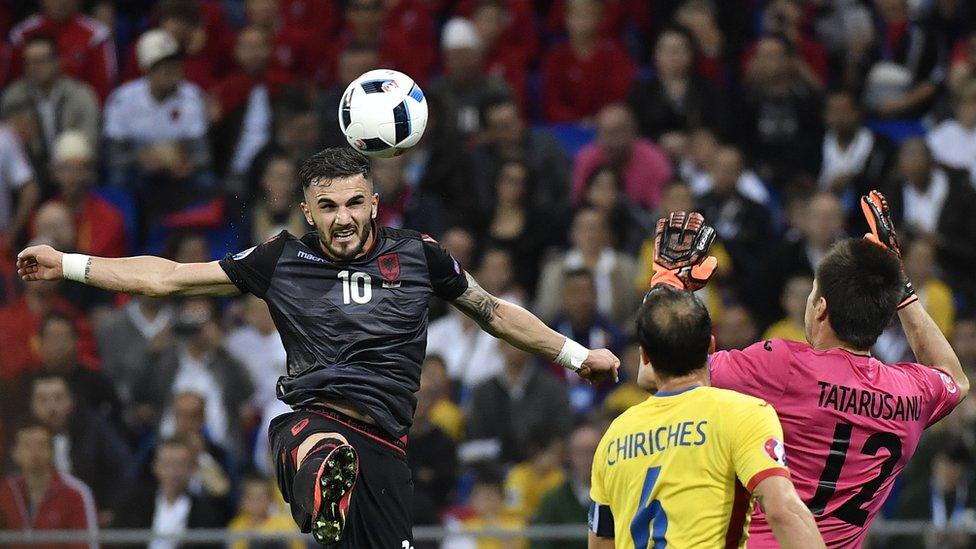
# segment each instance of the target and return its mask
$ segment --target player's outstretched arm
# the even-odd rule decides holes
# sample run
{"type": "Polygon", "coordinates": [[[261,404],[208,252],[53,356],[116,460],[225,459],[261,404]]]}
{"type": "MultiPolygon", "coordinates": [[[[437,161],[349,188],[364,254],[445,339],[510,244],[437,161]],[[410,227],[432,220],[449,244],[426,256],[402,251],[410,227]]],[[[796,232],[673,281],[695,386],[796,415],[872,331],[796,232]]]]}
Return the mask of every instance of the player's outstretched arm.
{"type": "Polygon", "coordinates": [[[580,376],[591,381],[597,381],[607,378],[617,379],[618,358],[606,349],[589,350],[550,328],[532,313],[517,305],[496,297],[483,289],[471,275],[467,274],[468,288],[451,303],[478,323],[484,330],[518,348],[577,371],[580,376]]]}
{"type": "Polygon", "coordinates": [[[810,511],[798,496],[790,480],[783,476],[775,475],[762,480],[755,488],[753,492],[761,504],[768,522],[777,540],[783,549],[803,549],[824,548],[825,544],[810,511]]]}
{"type": "Polygon", "coordinates": [[[17,272],[25,281],[54,280],[73,280],[111,291],[141,294],[150,296],[199,295],[232,295],[240,293],[217,262],[182,264],[158,257],[144,256],[121,258],[105,258],[63,253],[47,245],[28,247],[17,255],[17,272]]]}
{"type": "Polygon", "coordinates": [[[956,354],[942,332],[920,302],[916,300],[900,309],[898,315],[907,340],[916,358],[917,362],[923,365],[940,369],[952,376],[960,392],[960,400],[968,395],[970,384],[969,380],[956,354]]]}

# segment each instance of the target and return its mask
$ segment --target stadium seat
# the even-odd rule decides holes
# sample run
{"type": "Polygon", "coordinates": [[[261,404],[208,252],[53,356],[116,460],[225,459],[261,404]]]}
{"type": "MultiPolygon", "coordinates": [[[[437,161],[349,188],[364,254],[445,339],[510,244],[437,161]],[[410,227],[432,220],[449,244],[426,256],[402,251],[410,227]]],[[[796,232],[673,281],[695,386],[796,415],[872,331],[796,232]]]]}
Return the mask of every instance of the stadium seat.
{"type": "Polygon", "coordinates": [[[567,124],[553,124],[536,126],[536,128],[548,131],[558,140],[564,149],[571,158],[575,156],[579,149],[593,140],[595,136],[595,130],[591,127],[584,126],[579,124],[565,123],[567,124]]]}
{"type": "Polygon", "coordinates": [[[114,206],[120,211],[124,221],[126,237],[126,245],[129,250],[135,249],[136,237],[138,233],[139,229],[138,223],[139,219],[138,209],[134,198],[127,190],[116,187],[103,186],[93,189],[94,193],[114,206]]]}
{"type": "Polygon", "coordinates": [[[870,120],[867,124],[872,130],[888,138],[897,145],[909,137],[924,136],[927,131],[921,122],[917,120],[907,119],[899,119],[897,120],[870,120]]]}

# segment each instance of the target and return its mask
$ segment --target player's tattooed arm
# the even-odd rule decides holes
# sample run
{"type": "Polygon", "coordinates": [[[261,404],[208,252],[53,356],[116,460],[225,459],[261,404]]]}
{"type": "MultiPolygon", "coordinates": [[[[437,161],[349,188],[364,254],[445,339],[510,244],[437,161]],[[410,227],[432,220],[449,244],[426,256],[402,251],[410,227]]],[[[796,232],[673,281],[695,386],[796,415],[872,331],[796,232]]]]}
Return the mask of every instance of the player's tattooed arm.
{"type": "Polygon", "coordinates": [[[457,298],[453,301],[453,305],[470,317],[484,330],[497,337],[503,337],[493,328],[492,323],[496,318],[500,300],[482,288],[470,274],[466,273],[468,288],[457,298]]]}

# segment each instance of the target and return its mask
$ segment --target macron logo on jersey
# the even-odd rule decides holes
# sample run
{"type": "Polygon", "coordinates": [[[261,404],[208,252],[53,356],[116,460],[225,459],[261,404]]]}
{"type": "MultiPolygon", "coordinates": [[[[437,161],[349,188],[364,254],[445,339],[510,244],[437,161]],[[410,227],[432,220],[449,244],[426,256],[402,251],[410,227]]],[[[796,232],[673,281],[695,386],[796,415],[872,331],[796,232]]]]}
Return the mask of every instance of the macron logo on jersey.
{"type": "Polygon", "coordinates": [[[786,465],[786,461],[785,448],[782,442],[774,438],[769,438],[764,444],[764,451],[772,460],[785,467],[786,465]]]}
{"type": "Polygon", "coordinates": [[[327,261],[313,254],[311,254],[301,250],[297,251],[297,257],[299,258],[317,262],[324,263],[327,261]]]}

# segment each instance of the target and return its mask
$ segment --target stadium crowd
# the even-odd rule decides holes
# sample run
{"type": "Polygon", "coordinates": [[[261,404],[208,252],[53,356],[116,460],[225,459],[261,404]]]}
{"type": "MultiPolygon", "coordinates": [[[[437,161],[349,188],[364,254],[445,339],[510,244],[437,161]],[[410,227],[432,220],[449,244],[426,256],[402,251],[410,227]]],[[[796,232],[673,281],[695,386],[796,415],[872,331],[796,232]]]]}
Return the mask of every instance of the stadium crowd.
{"type": "MultiPolygon", "coordinates": [[[[761,338],[804,339],[803,310],[815,267],[834,240],[866,230],[856,200],[871,187],[885,191],[900,231],[906,271],[972,377],[976,371],[976,4],[962,0],[139,0],[0,0],[0,240],[0,470],[10,475],[0,486],[0,529],[135,527],[165,533],[200,527],[289,532],[296,527],[278,508],[265,432],[271,417],[284,411],[274,392],[286,358],[266,305],[256,298],[167,300],[112,295],[71,282],[20,284],[13,266],[16,251],[29,242],[110,258],[148,252],[183,262],[209,261],[260,242],[284,229],[299,235],[309,229],[298,208],[297,162],[325,146],[346,146],[336,116],[344,85],[366,70],[385,66],[405,72],[424,86],[431,116],[423,141],[401,157],[373,161],[381,224],[433,234],[491,293],[527,306],[557,330],[589,347],[607,346],[621,356],[625,371],[618,385],[594,386],[493,339],[455,309],[433,302],[418,408],[409,443],[417,524],[445,524],[454,529],[585,522],[591,458],[608,420],[647,395],[637,387],[633,317],[653,274],[649,238],[656,218],[674,210],[699,210],[718,232],[719,272],[701,293],[714,320],[719,349],[742,348],[761,338]]],[[[976,521],[976,401],[969,399],[928,436],[886,506],[885,517],[929,520],[938,526],[976,521]]],[[[886,363],[910,358],[910,349],[894,323],[873,350],[886,363]]],[[[458,536],[447,547],[510,547],[501,542],[458,536]]],[[[943,547],[971,547],[970,538],[945,537],[943,547]]],[[[879,547],[920,547],[907,537],[879,547]]]]}

